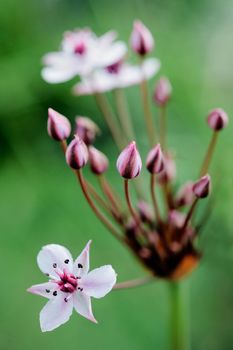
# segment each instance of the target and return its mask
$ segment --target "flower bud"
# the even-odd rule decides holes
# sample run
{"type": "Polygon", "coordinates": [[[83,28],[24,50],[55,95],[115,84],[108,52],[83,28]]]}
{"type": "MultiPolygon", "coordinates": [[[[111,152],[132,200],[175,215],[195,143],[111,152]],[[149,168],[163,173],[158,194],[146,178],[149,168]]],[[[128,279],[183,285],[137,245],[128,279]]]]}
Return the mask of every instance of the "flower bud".
{"type": "Polygon", "coordinates": [[[89,150],[89,157],[90,165],[92,172],[98,175],[102,174],[103,173],[107,170],[109,163],[109,162],[106,156],[101,152],[94,147],[90,145],[89,150]]]}
{"type": "Polygon", "coordinates": [[[211,179],[209,175],[204,175],[206,176],[201,177],[198,181],[194,183],[193,188],[193,192],[197,198],[204,198],[208,196],[210,189],[211,179]]]}
{"type": "Polygon", "coordinates": [[[165,77],[162,77],[158,82],[155,88],[154,95],[154,100],[158,106],[162,107],[165,106],[170,99],[172,90],[172,87],[169,80],[165,77]]]}
{"type": "Polygon", "coordinates": [[[154,46],[154,40],[151,33],[148,28],[144,26],[144,24],[140,21],[138,20],[134,22],[134,24],[133,29],[130,40],[131,46],[134,52],[142,56],[146,55],[147,53],[151,52],[154,46]]]}
{"type": "Polygon", "coordinates": [[[185,221],[186,216],[184,215],[185,214],[176,210],[170,210],[168,216],[169,224],[173,226],[174,227],[178,228],[182,228],[183,225],[185,221]]]}
{"type": "Polygon", "coordinates": [[[53,108],[49,108],[48,111],[48,115],[47,130],[50,137],[58,141],[62,141],[66,139],[70,136],[71,130],[71,126],[69,121],[66,117],[52,109],[53,108]]]}
{"type": "Polygon", "coordinates": [[[141,158],[136,146],[136,143],[133,141],[121,152],[117,160],[117,164],[116,165],[119,172],[121,176],[127,179],[131,179],[137,177],[139,174],[141,170],[142,164],[141,158]]]}
{"type": "Polygon", "coordinates": [[[180,207],[191,204],[192,203],[194,199],[193,186],[193,182],[189,181],[188,181],[180,188],[176,196],[175,201],[176,207],[180,207]]]}
{"type": "Polygon", "coordinates": [[[164,163],[164,169],[158,174],[157,178],[160,184],[163,184],[171,181],[175,178],[176,174],[176,166],[175,162],[173,158],[170,154],[165,154],[164,157],[163,161],[164,163]]]}
{"type": "Polygon", "coordinates": [[[160,144],[157,144],[148,154],[146,162],[146,166],[148,170],[151,174],[157,174],[161,172],[164,168],[164,165],[163,156],[160,144]]]}
{"type": "Polygon", "coordinates": [[[90,119],[86,117],[77,117],[75,121],[76,123],[75,135],[76,133],[86,144],[87,145],[93,144],[93,143],[95,140],[97,135],[100,134],[100,130],[96,124],[90,119]]]}
{"type": "Polygon", "coordinates": [[[69,166],[74,169],[79,169],[85,166],[88,160],[88,150],[86,145],[82,140],[82,139],[75,135],[75,137],[71,142],[67,148],[66,153],[66,161],[69,166]]]}
{"type": "Polygon", "coordinates": [[[229,121],[228,116],[224,110],[219,108],[212,110],[209,114],[207,118],[207,122],[210,128],[211,128],[216,131],[219,131],[226,127],[229,121]]]}

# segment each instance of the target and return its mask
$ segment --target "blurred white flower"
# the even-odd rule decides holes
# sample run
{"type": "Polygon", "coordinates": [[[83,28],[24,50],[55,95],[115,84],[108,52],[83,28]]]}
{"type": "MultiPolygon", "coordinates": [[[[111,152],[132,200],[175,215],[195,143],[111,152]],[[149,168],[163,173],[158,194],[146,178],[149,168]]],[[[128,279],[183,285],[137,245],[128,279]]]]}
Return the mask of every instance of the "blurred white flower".
{"type": "Polygon", "coordinates": [[[93,74],[87,77],[83,77],[81,81],[74,86],[73,90],[75,95],[90,95],[96,93],[100,93],[110,91],[117,88],[126,88],[126,87],[138,84],[143,80],[147,80],[151,78],[159,71],[160,67],[160,62],[158,59],[150,58],[144,60],[141,66],[137,65],[131,65],[127,63],[120,61],[111,65],[109,65],[105,68],[94,71],[93,74]]]}
{"type": "Polygon", "coordinates": [[[89,28],[64,33],[64,38],[61,44],[61,50],[57,52],[53,52],[46,54],[43,58],[43,62],[45,66],[42,70],[42,78],[49,83],[61,83],[69,80],[79,75],[84,76],[90,74],[95,69],[111,65],[123,58],[127,51],[127,45],[121,41],[115,41],[117,35],[113,31],[105,33],[103,36],[97,37],[89,28]]]}
{"type": "Polygon", "coordinates": [[[43,332],[52,330],[58,327],[68,321],[74,308],[79,314],[96,323],[97,322],[92,313],[91,301],[91,297],[99,298],[103,297],[110,292],[116,282],[116,273],[110,265],[106,265],[89,272],[89,249],[91,241],[89,241],[79,257],[74,262],[70,253],[65,247],[55,244],[44,246],[38,255],[37,260],[40,270],[50,278],[49,282],[35,285],[28,289],[29,292],[48,298],[49,300],[40,313],[40,325],[43,332]]]}

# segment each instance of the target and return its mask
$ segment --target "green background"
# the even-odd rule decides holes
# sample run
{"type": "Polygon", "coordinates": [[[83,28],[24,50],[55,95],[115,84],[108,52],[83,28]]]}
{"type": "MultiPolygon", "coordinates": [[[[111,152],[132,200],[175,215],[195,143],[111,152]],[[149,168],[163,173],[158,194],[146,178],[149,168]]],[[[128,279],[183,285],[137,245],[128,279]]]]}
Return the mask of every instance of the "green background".
{"type": "MultiPolygon", "coordinates": [[[[176,148],[178,168],[178,184],[190,178],[195,179],[211,134],[204,120],[209,108],[222,106],[231,116],[232,112],[233,78],[233,20],[233,1],[196,0],[150,1],[62,0],[3,0],[0,4],[0,219],[0,259],[1,263],[0,306],[0,348],[5,350],[54,349],[149,349],[168,350],[169,342],[168,328],[169,312],[168,285],[164,282],[158,282],[138,289],[113,292],[103,299],[93,301],[94,313],[100,324],[95,325],[74,314],[70,322],[53,332],[42,334],[39,327],[38,314],[46,300],[26,293],[26,288],[33,284],[43,282],[44,278],[36,265],[36,256],[42,246],[48,243],[58,243],[67,246],[74,256],[78,254],[89,239],[93,239],[91,258],[92,268],[110,262],[118,273],[118,281],[144,276],[144,272],[128,252],[115,241],[91,213],[71,173],[65,164],[58,145],[49,139],[46,132],[47,108],[51,106],[66,115],[73,121],[76,114],[91,116],[104,131],[96,144],[112,159],[109,177],[116,188],[121,192],[121,180],[115,170],[116,150],[113,146],[110,136],[91,97],[76,98],[69,93],[74,82],[58,85],[47,85],[40,76],[42,54],[58,49],[63,31],[77,27],[89,26],[99,34],[114,28],[119,32],[119,37],[128,40],[134,18],[141,18],[152,31],[156,40],[155,55],[162,60],[161,74],[168,74],[174,89],[173,98],[169,108],[169,146],[176,148]]],[[[232,127],[232,122],[222,134],[211,170],[215,197],[214,213],[208,222],[200,242],[204,254],[200,267],[184,283],[189,285],[190,298],[192,349],[229,350],[233,348],[233,234],[232,127]]],[[[137,86],[126,90],[137,133],[139,147],[144,159],[148,150],[137,86]]],[[[91,181],[95,181],[87,169],[86,174],[91,181]]],[[[152,88],[155,80],[150,82],[152,88]]]]}

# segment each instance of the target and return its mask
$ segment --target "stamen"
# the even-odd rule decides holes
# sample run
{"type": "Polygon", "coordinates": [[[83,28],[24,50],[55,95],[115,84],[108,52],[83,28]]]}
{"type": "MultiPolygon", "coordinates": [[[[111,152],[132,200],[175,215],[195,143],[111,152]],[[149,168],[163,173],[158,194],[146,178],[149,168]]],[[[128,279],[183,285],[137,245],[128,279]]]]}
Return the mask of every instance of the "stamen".
{"type": "Polygon", "coordinates": [[[57,291],[54,291],[53,294],[53,296],[57,296],[57,291]]]}
{"type": "Polygon", "coordinates": [[[83,268],[83,265],[79,263],[78,264],[78,268],[83,268]]]}
{"type": "Polygon", "coordinates": [[[70,263],[69,262],[69,259],[67,259],[63,262],[66,264],[70,263]]]}
{"type": "Polygon", "coordinates": [[[50,290],[48,289],[45,290],[47,291],[45,292],[50,293],[50,290]]]}
{"type": "Polygon", "coordinates": [[[53,265],[53,268],[56,268],[57,266],[57,264],[55,262],[53,265]]]}

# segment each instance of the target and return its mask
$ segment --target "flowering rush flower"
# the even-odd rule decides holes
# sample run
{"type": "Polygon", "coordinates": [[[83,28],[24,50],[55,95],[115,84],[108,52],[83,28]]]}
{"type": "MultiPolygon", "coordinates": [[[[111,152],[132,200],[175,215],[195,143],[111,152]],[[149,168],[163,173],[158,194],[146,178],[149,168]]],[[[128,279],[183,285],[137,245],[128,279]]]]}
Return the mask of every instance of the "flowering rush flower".
{"type": "Polygon", "coordinates": [[[108,66],[122,59],[128,50],[124,42],[119,41],[115,41],[116,37],[116,33],[112,31],[107,33],[102,36],[98,37],[88,28],[80,29],[73,31],[65,32],[61,45],[61,50],[57,52],[52,52],[45,55],[43,59],[45,66],[42,71],[42,78],[49,83],[61,83],[70,80],[76,76],[85,76],[90,74],[94,69],[108,66]]]}
{"type": "Polygon", "coordinates": [[[37,260],[39,268],[45,275],[49,277],[49,282],[35,285],[28,289],[29,292],[45,297],[49,300],[40,313],[40,324],[42,332],[50,331],[67,322],[72,314],[73,308],[81,315],[93,322],[97,323],[92,311],[91,301],[91,297],[97,298],[101,298],[111,291],[116,282],[116,274],[111,265],[106,265],[95,269],[89,272],[89,252],[91,241],[89,241],[79,256],[73,261],[72,255],[65,247],[55,244],[51,244],[44,246],[37,256],[37,260]]]}

